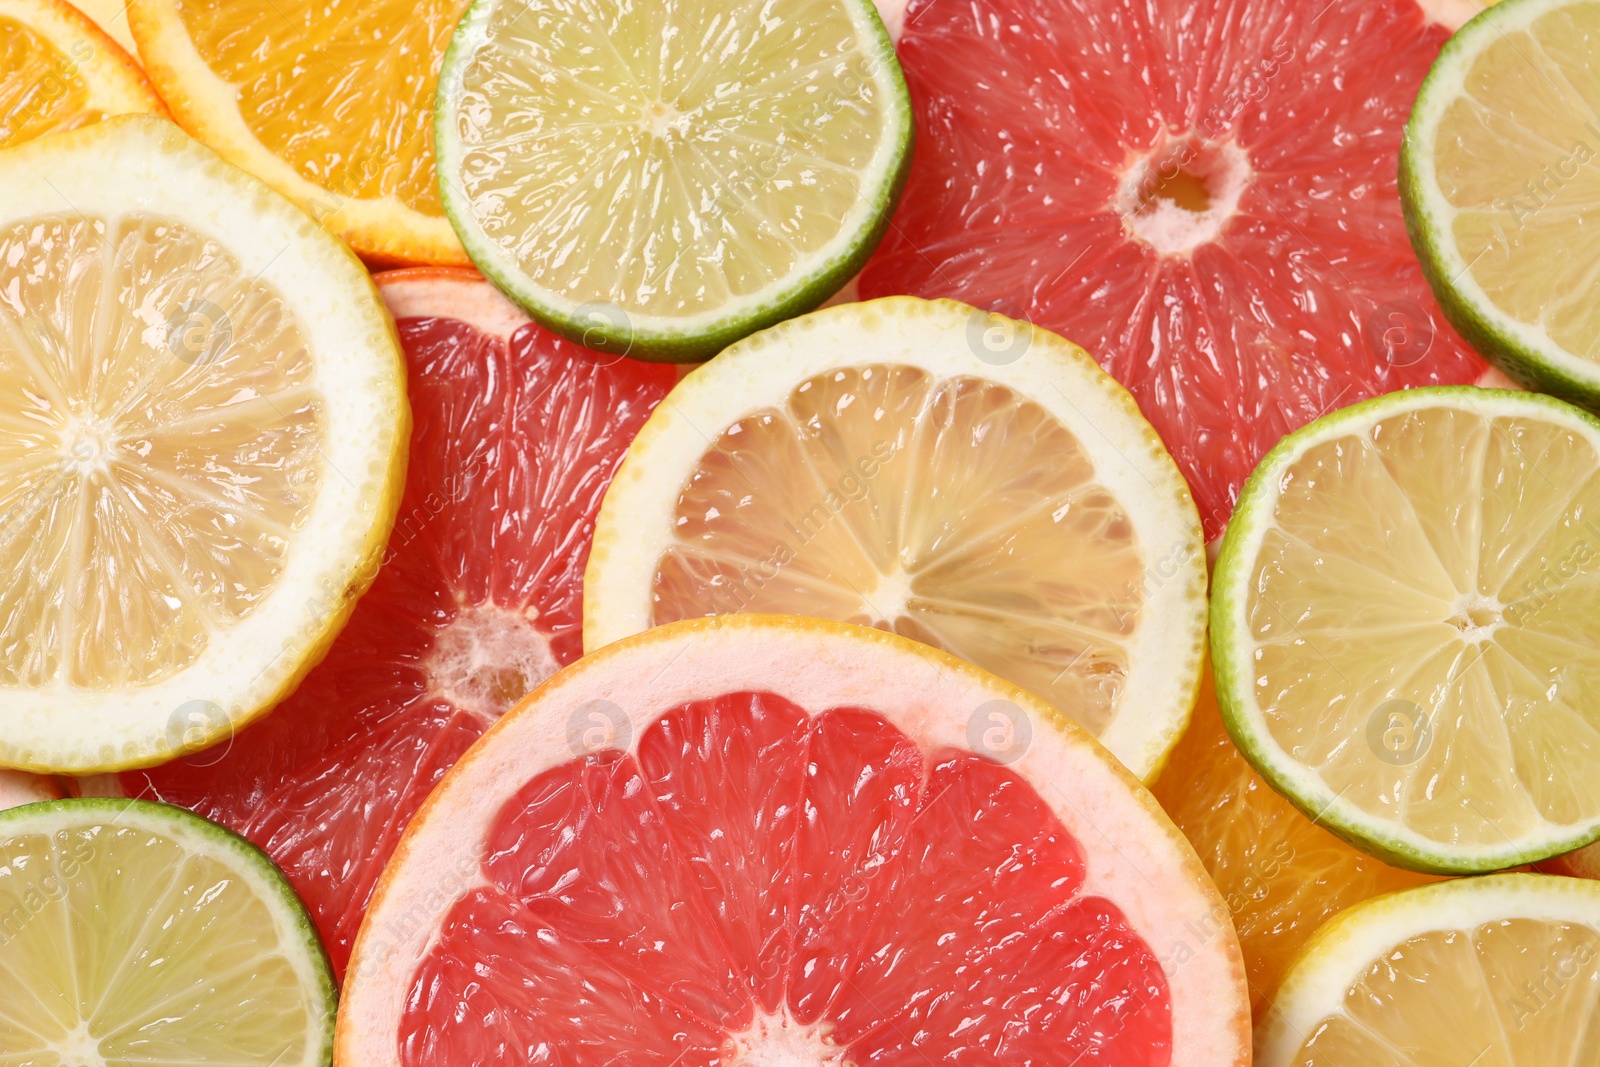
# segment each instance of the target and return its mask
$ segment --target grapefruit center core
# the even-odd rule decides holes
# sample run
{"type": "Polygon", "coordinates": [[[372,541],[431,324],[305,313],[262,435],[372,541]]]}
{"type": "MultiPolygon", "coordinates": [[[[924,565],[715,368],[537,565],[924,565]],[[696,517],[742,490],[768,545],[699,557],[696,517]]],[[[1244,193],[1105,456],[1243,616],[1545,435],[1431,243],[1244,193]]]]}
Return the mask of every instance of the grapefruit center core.
{"type": "Polygon", "coordinates": [[[1119,189],[1119,208],[1130,232],[1163,255],[1184,255],[1197,246],[1216,240],[1237,209],[1241,194],[1252,176],[1245,153],[1230,140],[1212,141],[1192,135],[1166,139],[1153,151],[1134,160],[1125,173],[1119,189]]]}
{"type": "Polygon", "coordinates": [[[558,669],[549,636],[533,622],[539,612],[531,607],[524,612],[513,612],[492,603],[462,606],[456,618],[440,631],[424,665],[432,693],[487,721],[493,721],[558,669]]]}
{"type": "Polygon", "coordinates": [[[728,1038],[723,1047],[721,1063],[730,1067],[834,1067],[845,1063],[846,1048],[835,1044],[827,1033],[832,1027],[825,1023],[802,1024],[795,1019],[784,1005],[775,1013],[758,1012],[749,1029],[728,1038]]]}

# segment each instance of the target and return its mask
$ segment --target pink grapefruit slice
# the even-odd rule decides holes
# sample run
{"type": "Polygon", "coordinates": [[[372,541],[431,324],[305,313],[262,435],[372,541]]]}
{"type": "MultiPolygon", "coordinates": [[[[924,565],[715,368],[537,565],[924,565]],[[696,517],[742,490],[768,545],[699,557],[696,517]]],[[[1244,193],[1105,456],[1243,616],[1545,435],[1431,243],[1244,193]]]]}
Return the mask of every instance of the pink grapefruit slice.
{"type": "Polygon", "coordinates": [[[955,299],[1043,326],[1082,345],[1133,394],[1189,479],[1209,538],[1221,533],[1245,476],[1277,439],[1329,410],[1400,387],[1475,381],[1484,366],[1444,322],[1407,241],[1396,187],[1398,148],[1416,89],[1449,32],[1414,0],[1327,0],[1266,4],[1242,0],[1114,0],[1039,5],[1026,0],[912,1],[902,15],[898,49],[916,111],[918,139],[912,174],[888,235],[859,279],[863,299],[898,293],[955,299]]]}
{"type": "Polygon", "coordinates": [[[591,353],[536,326],[471,269],[425,268],[378,274],[379,289],[396,319],[406,358],[414,423],[406,493],[380,571],[323,663],[270,716],[223,744],[173,763],[94,783],[117,793],[181,804],[248,837],[276,859],[307,904],[341,973],[372,887],[408,819],[448,767],[502,711],[581,651],[582,578],[600,499],[633,434],[673,382],[674,370],[591,353]]]}
{"type": "Polygon", "coordinates": [[[940,652],[882,631],[808,618],[740,615],[676,622],[609,645],[558,674],[487,731],[421,807],[379,884],[352,958],[336,1039],[336,1062],[367,1067],[494,1063],[626,1065],[1030,1064],[1206,1067],[1248,1063],[1248,1010],[1240,952],[1225,907],[1187,844],[1143,788],[1082,730],[1021,689],[940,652]]]}

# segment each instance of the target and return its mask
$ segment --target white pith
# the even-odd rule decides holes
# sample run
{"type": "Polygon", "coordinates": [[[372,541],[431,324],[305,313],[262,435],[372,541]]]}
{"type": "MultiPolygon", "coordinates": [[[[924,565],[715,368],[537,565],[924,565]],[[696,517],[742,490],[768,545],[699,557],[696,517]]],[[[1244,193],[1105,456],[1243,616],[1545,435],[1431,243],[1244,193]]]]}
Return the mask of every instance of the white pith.
{"type": "MultiPolygon", "coordinates": [[[[833,369],[870,364],[905,364],[924,369],[937,380],[966,375],[997,382],[1043,407],[1078,438],[1093,464],[1096,481],[1113,492],[1132,522],[1147,567],[1175,560],[1173,575],[1146,580],[1138,628],[1128,645],[1131,668],[1119,711],[1099,740],[1141,779],[1155,775],[1188,719],[1200,672],[1206,577],[1201,529],[1179,473],[1127,394],[1080,351],[1056,336],[1034,328],[1025,354],[1008,365],[980,361],[967,341],[972,309],[953,302],[896,297],[818,311],[746,338],[676,385],[638,434],[603,501],[585,579],[584,644],[589,651],[652,626],[652,576],[671,537],[678,494],[702,456],[723,430],[753,411],[780,406],[799,383],[833,369]]],[[[904,595],[890,574],[882,593],[904,595]]]]}
{"type": "Polygon", "coordinates": [[[929,750],[947,746],[967,749],[967,712],[995,699],[1012,701],[1036,722],[1030,747],[1008,766],[1034,787],[1085,851],[1086,879],[1082,892],[1112,899],[1162,963],[1170,984],[1174,1037],[1171,1067],[1217,1067],[1247,1063],[1248,1004],[1237,942],[1222,902],[1191,849],[1143,789],[1086,734],[1020,690],[944,655],[883,632],[809,620],[743,615],[677,623],[616,644],[563,670],[494,725],[449,773],[417,814],[382,878],[352,956],[340,1015],[339,1058],[364,1067],[399,1067],[396,1035],[415,971],[458,892],[462,870],[478,871],[485,830],[504,804],[531,778],[572,758],[569,717],[588,701],[611,701],[626,715],[633,745],[666,710],[714,694],[754,690],[774,692],[815,714],[839,706],[870,707],[929,750]]]}
{"type": "MultiPolygon", "coordinates": [[[[1243,683],[1230,688],[1231,717],[1241,730],[1229,729],[1255,762],[1262,765],[1299,807],[1316,812],[1319,822],[1355,831],[1378,846],[1398,852],[1424,865],[1424,869],[1493,870],[1525,862],[1537,852],[1548,854],[1578,845],[1600,824],[1600,812],[1584,824],[1557,824],[1543,819],[1544,833],[1530,834],[1492,846],[1443,842],[1416,832],[1400,822],[1371,815],[1333,789],[1315,770],[1300,763],[1278,743],[1254,694],[1252,665],[1257,648],[1249,622],[1251,574],[1263,541],[1272,528],[1282,475],[1310,450],[1330,440],[1369,434],[1374,425],[1410,410],[1425,407],[1454,407],[1480,417],[1511,416],[1547,421],[1587,438],[1600,453],[1600,432],[1578,410],[1536,394],[1503,393],[1467,386],[1395,393],[1325,419],[1269,455],[1252,479],[1260,492],[1243,495],[1229,527],[1229,556],[1213,577],[1213,620],[1219,618],[1219,605],[1227,614],[1215,631],[1217,642],[1227,647],[1225,667],[1219,654],[1219,672],[1241,669],[1243,683]]],[[[1439,622],[1455,623],[1464,639],[1487,641],[1505,622],[1498,615],[1498,600],[1468,593],[1439,622]],[[1474,625],[1466,613],[1474,609],[1488,613],[1487,625],[1474,625]]]]}
{"type": "Polygon", "coordinates": [[[1529,874],[1507,874],[1447,881],[1382,896],[1345,910],[1319,930],[1292,964],[1255,1036],[1255,1067],[1286,1067],[1321,1020],[1340,1011],[1347,993],[1379,959],[1410,938],[1432,931],[1467,930],[1506,919],[1519,918],[1583,925],[1600,932],[1600,882],[1529,874]]]}
{"type": "Polygon", "coordinates": [[[214,701],[237,726],[263,712],[265,703],[306,668],[306,657],[325,633],[327,619],[348,609],[343,591],[371,580],[362,570],[390,516],[382,513],[404,420],[403,372],[393,329],[359,263],[327,233],[273,192],[221,161],[162,118],[127,116],[9,150],[0,162],[0,186],[7,190],[0,222],[68,211],[111,220],[134,211],[174,217],[227,247],[244,272],[275,288],[302,326],[316,361],[315,386],[324,397],[324,461],[315,502],[289,548],[278,583],[253,612],[231,627],[213,628],[207,648],[191,666],[153,684],[123,691],[99,692],[65,685],[0,689],[0,753],[9,765],[46,770],[85,771],[146,763],[173,755],[166,728],[175,709],[194,699],[214,701]]]}
{"type": "Polygon", "coordinates": [[[1218,154],[1217,166],[1206,176],[1205,185],[1210,200],[1206,210],[1199,212],[1185,208],[1166,198],[1150,195],[1150,175],[1166,166],[1177,166],[1177,148],[1165,144],[1136,161],[1125,173],[1119,188],[1117,208],[1127,229],[1162,256],[1184,256],[1202,244],[1216,240],[1235,213],[1243,191],[1249,185],[1252,174],[1245,152],[1230,140],[1206,146],[1218,154]]]}

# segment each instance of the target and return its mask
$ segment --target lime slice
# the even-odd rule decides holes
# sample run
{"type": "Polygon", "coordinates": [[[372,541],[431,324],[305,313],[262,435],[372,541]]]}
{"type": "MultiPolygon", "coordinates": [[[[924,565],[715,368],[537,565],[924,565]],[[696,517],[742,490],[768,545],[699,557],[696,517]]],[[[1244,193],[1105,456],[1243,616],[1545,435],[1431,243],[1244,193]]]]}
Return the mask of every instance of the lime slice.
{"type": "Polygon", "coordinates": [[[1600,882],[1531,874],[1504,874],[1478,879],[1447,881],[1384,896],[1349,909],[1322,928],[1294,963],[1256,1032],[1255,1067],[1538,1067],[1594,1065],[1600,1048],[1600,882]]]}
{"type": "Polygon", "coordinates": [[[1600,5],[1559,0],[1507,0],[1478,14],[1445,46],[1423,84],[1409,122],[1401,156],[1401,193],[1411,239],[1443,308],[1462,334],[1516,381],[1592,407],[1600,404],[1600,307],[1593,299],[1593,278],[1600,269],[1600,246],[1589,237],[1600,221],[1600,127],[1591,43],[1600,29],[1600,5]]]}
{"type": "Polygon", "coordinates": [[[403,488],[409,416],[395,329],[359,260],[293,205],[189,138],[166,119],[128,114],[0,152],[0,571],[9,579],[0,590],[0,764],[31,770],[84,774],[149,765],[222,740],[281,700],[322,656],[375,573],[403,488]]]}
{"type": "Polygon", "coordinates": [[[1229,732],[1270,783],[1314,819],[1369,851],[1405,867],[1444,872],[1486,871],[1537,860],[1588,843],[1600,832],[1600,520],[1600,421],[1560,401],[1529,393],[1452,386],[1391,394],[1334,413],[1283,440],[1249,479],[1225,538],[1212,584],[1211,629],[1218,692],[1229,732]]]}
{"type": "Polygon", "coordinates": [[[689,360],[705,357],[741,336],[816,306],[857,272],[883,234],[908,168],[913,127],[907,90],[890,41],[870,0],[795,0],[782,6],[671,0],[649,4],[596,0],[580,14],[565,0],[475,0],[443,60],[436,114],[436,147],[444,207],[471,258],[488,277],[552,329],[589,346],[648,359],[689,360]]]}
{"type": "Polygon", "coordinates": [[[271,860],[245,840],[195,815],[166,805],[130,800],[79,799],[34,804],[0,813],[0,1063],[73,1067],[193,1064],[238,1067],[297,1067],[330,1062],[336,994],[330,970],[309,918],[271,860]]]}

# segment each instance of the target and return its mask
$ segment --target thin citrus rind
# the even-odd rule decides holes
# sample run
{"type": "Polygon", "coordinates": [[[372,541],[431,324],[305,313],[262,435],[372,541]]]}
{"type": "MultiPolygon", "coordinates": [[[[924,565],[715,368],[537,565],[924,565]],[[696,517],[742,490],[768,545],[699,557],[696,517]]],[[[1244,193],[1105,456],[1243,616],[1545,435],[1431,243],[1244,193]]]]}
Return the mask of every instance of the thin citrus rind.
{"type": "Polygon", "coordinates": [[[871,0],[841,0],[855,15],[865,43],[870,43],[880,89],[891,102],[896,128],[886,134],[873,184],[858,195],[855,226],[846,226],[813,260],[812,267],[787,280],[783,288],[733,312],[719,313],[703,323],[686,324],[664,317],[633,316],[627,313],[577,316],[586,306],[535,286],[480,228],[455,177],[460,167],[460,143],[455,131],[461,83],[473,55],[486,46],[488,18],[504,0],[473,0],[444,55],[434,116],[435,142],[442,204],[467,254],[480,271],[536,320],[563,337],[591,348],[653,362],[697,362],[743,337],[817,307],[843,287],[859,272],[888,229],[910,170],[915,130],[908,90],[890,36],[871,0]]]}
{"type": "Polygon", "coordinates": [[[396,1067],[398,1021],[418,963],[445,912],[476,870],[485,826],[530,778],[580,755],[570,737],[572,712],[593,700],[607,700],[625,716],[631,746],[660,715],[688,701],[732,692],[773,691],[813,713],[842,705],[872,709],[927,749],[969,748],[967,711],[998,699],[1010,702],[1034,723],[1031,745],[1008,767],[1029,782],[1085,850],[1087,878],[1083,891],[1110,897],[1159,958],[1171,987],[1173,1067],[1244,1067],[1248,1062],[1249,1006],[1242,961],[1226,908],[1192,849],[1146,790],[1088,734],[1021,689],[937,650],[879,630],[803,617],[737,615],[679,621],[609,645],[558,672],[488,729],[435,788],[408,827],[376,888],[347,973],[336,1044],[335,1062],[366,1067],[396,1067]]]}
{"type": "Polygon", "coordinates": [[[61,54],[63,60],[88,89],[87,106],[108,116],[133,113],[166,114],[165,107],[136,60],[85,14],[63,0],[0,0],[0,17],[17,21],[41,35],[61,54]]]}
{"type": "Polygon", "coordinates": [[[1466,386],[1438,386],[1385,394],[1334,412],[1285,437],[1261,461],[1241,491],[1213,572],[1210,608],[1210,646],[1220,709],[1227,729],[1244,756],[1269,784],[1314,822],[1362,850],[1399,867],[1435,874],[1467,874],[1497,871],[1541,860],[1600,840],[1600,812],[1579,828],[1497,848],[1451,848],[1366,814],[1305,771],[1269,735],[1252,694],[1252,661],[1246,616],[1251,570],[1260,540],[1271,524],[1277,485],[1284,470],[1316,443],[1345,435],[1388,416],[1432,404],[1457,405],[1479,412],[1490,407],[1550,419],[1588,436],[1600,452],[1600,419],[1553,397],[1537,393],[1466,386]]]}

